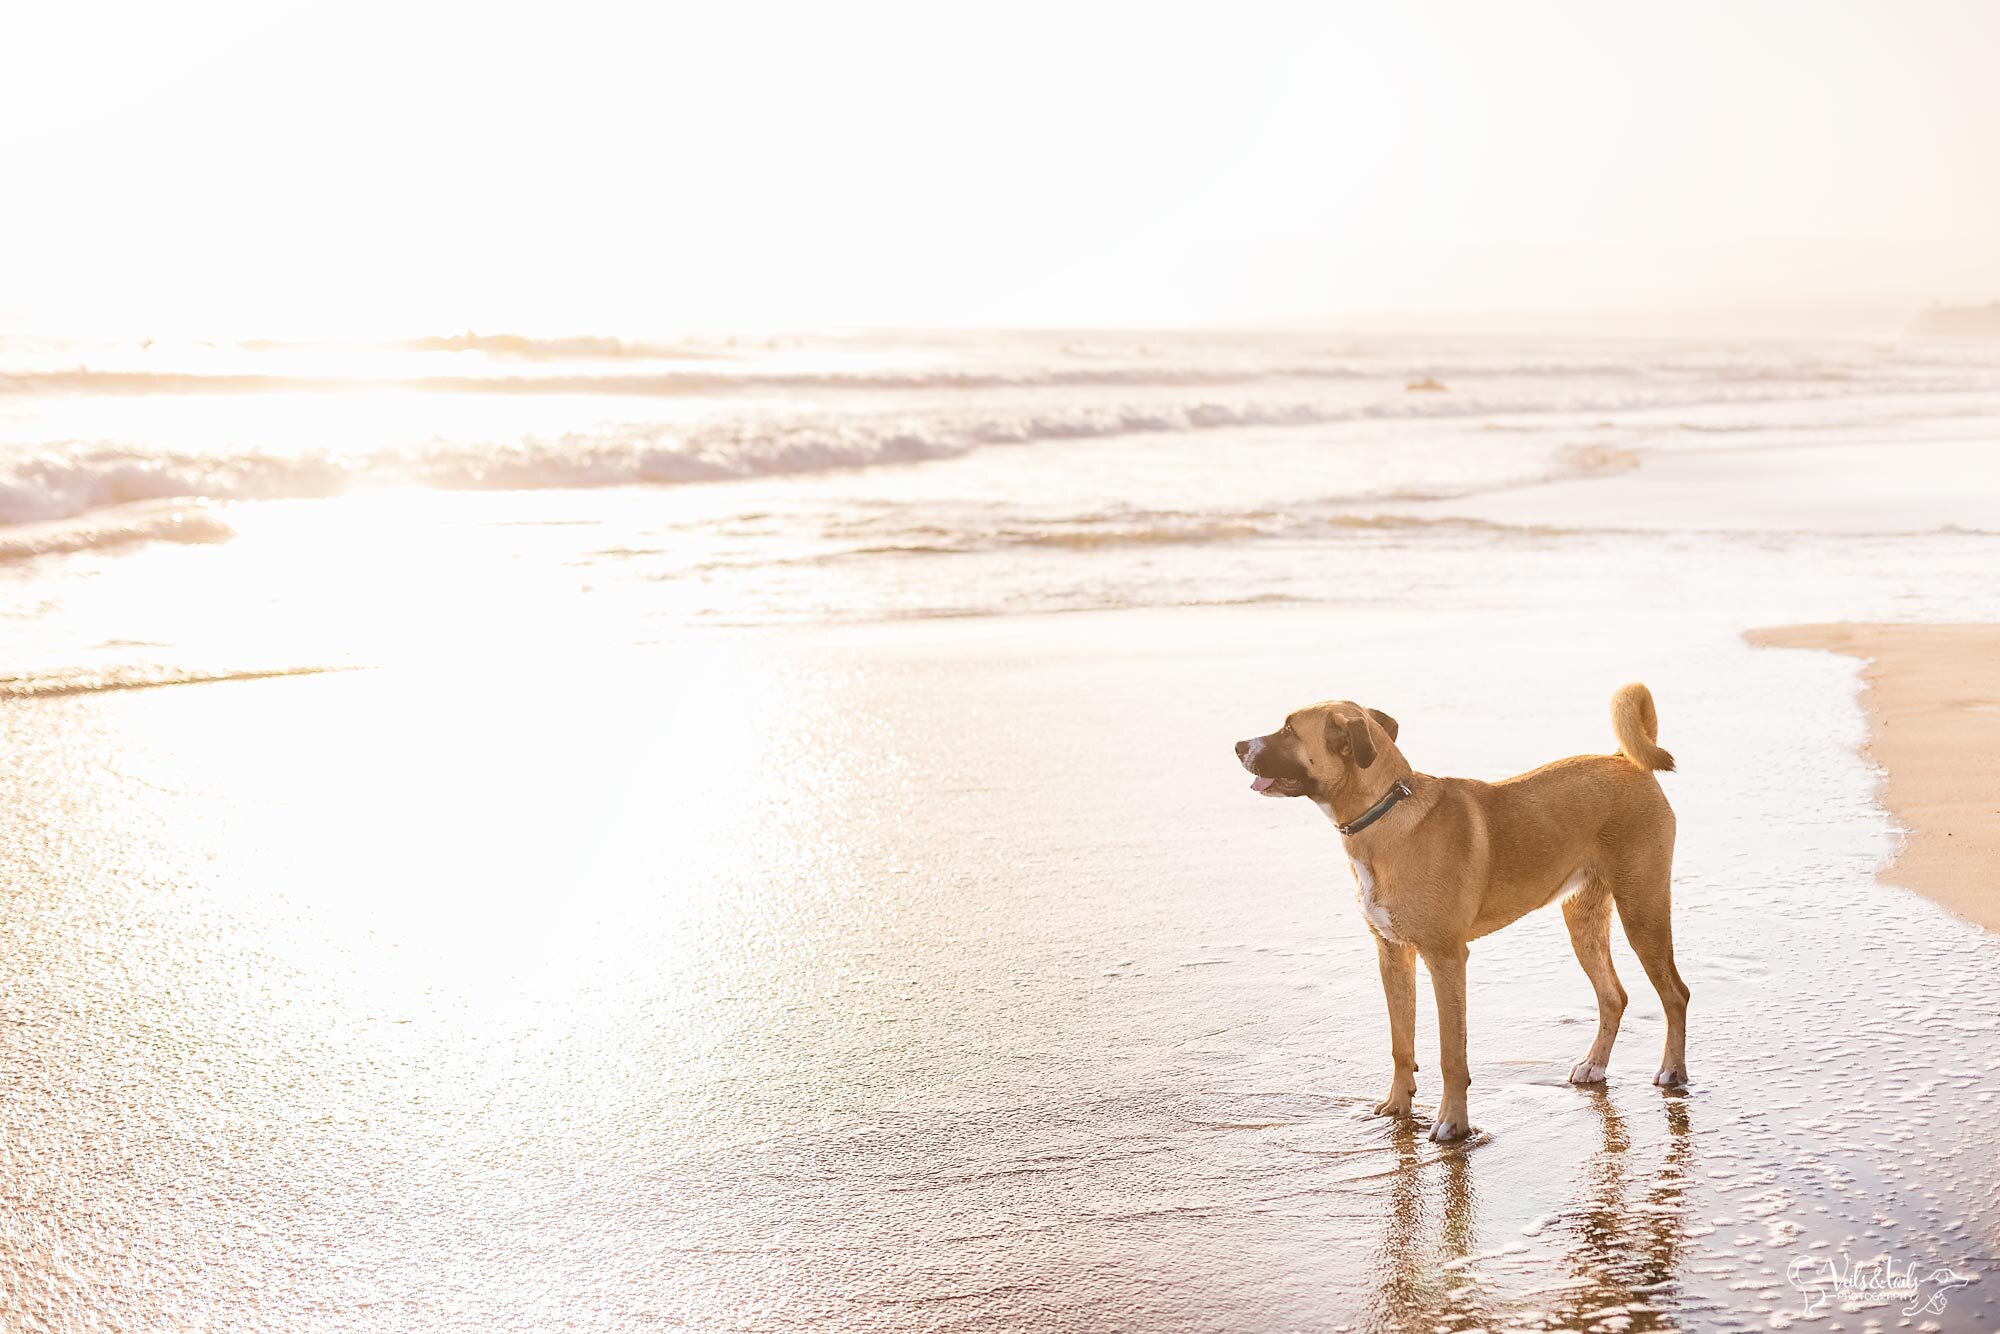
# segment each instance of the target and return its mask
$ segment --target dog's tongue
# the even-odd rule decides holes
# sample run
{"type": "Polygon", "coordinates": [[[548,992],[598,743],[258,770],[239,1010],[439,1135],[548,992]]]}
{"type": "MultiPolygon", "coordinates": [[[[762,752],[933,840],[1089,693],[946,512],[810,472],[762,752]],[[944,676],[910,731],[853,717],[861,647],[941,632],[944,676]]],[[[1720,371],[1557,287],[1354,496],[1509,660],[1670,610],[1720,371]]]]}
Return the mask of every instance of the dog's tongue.
{"type": "Polygon", "coordinates": [[[1251,788],[1254,792],[1263,793],[1270,789],[1276,780],[1270,777],[1262,776],[1253,777],[1251,788]]]}

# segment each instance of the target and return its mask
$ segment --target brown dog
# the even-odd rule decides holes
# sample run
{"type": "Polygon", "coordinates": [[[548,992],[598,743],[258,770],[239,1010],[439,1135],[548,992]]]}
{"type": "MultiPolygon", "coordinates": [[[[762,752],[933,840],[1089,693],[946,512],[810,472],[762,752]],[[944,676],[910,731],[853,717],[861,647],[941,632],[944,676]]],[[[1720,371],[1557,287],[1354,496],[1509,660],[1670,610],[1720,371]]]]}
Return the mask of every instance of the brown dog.
{"type": "Polygon", "coordinates": [[[1662,1001],[1668,1025],[1657,1085],[1685,1084],[1685,1016],[1690,993],[1675,967],[1670,918],[1670,877],[1676,821],[1653,771],[1674,769],[1673,757],[1658,746],[1655,704],[1645,685],[1629,684],[1612,697],[1612,720],[1618,754],[1567,758],[1497,783],[1416,774],[1396,746],[1399,725],[1387,714],[1342,700],[1294,712],[1275,733],[1235,744],[1238,758],[1267,797],[1310,797],[1341,830],[1364,917],[1375,935],[1390,1021],[1394,1072],[1388,1095],[1374,1110],[1380,1115],[1409,1116],[1415,1088],[1415,958],[1421,955],[1432,978],[1438,1011],[1444,1088],[1430,1138],[1443,1142],[1467,1135],[1466,980],[1467,942],[1492,933],[1534,910],[1560,900],[1576,954],[1596,992],[1599,1019],[1595,1042],[1568,1076],[1577,1085],[1602,1082],[1627,998],[1613,968],[1608,939],[1612,905],[1662,1001]]]}

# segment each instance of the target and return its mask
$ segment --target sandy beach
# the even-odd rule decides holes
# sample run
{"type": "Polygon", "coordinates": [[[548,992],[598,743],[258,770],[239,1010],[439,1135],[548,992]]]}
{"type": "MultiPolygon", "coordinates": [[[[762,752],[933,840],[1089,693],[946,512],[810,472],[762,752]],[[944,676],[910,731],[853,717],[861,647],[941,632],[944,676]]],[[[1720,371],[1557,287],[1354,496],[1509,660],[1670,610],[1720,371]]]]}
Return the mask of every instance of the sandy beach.
{"type": "MultiPolygon", "coordinates": [[[[1254,608],[1136,612],[694,636],[612,658],[554,654],[474,677],[412,668],[15,700],[6,707],[4,990],[0,1151],[9,1300],[57,1325],[156,1328],[1188,1329],[1761,1328],[1795,1318],[1794,1258],[1893,1255],[1976,1274],[1994,1251],[1989,1111],[2000,1098],[2000,946],[1939,910],[1892,906],[1872,878],[1891,833],[1874,806],[1844,662],[1753,649],[1731,634],[1576,645],[1559,659],[1465,656],[1462,642],[1560,633],[1560,611],[1427,617],[1386,609],[1254,608]],[[1473,947],[1473,1141],[1447,1149],[1367,1112],[1389,1068],[1374,958],[1338,849],[1315,811],[1251,795],[1228,745],[1295,702],[1334,690],[1396,709],[1406,752],[1426,771],[1495,776],[1609,742],[1605,700],[1627,673],[1652,681],[1682,771],[1666,780],[1683,828],[1675,892],[1680,963],[1693,991],[1690,1091],[1652,1087],[1661,1011],[1621,940],[1615,950],[1633,998],[1606,1087],[1563,1082],[1595,1019],[1590,990],[1550,912],[1473,947]]],[[[1985,1283],[1953,1291],[1944,1329],[1990,1328],[1997,1306],[1985,1283]]],[[[1421,988],[1419,1106],[1436,1099],[1433,1015],[1421,988]]]]}
{"type": "Polygon", "coordinates": [[[1751,642],[1774,647],[1824,650],[1862,658],[1863,699],[1870,721],[1867,752],[1882,769],[1882,801],[1908,832],[1882,874],[1886,882],[1914,890],[1990,931],[2000,931],[2000,675],[2000,626],[1980,625],[1822,624],[1751,631],[1751,642]]]}

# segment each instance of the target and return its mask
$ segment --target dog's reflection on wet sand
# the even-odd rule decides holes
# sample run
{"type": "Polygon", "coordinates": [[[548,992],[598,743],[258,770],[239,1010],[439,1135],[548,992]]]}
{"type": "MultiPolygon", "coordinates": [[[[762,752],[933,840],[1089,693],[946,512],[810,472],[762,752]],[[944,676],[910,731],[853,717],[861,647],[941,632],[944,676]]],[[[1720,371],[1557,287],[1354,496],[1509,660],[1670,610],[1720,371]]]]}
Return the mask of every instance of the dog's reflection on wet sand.
{"type": "Polygon", "coordinates": [[[1629,1116],[1603,1087],[1577,1091],[1599,1123],[1600,1143],[1575,1173],[1575,1187],[1567,1203],[1528,1225],[1521,1239],[1481,1236],[1479,1201],[1481,1140],[1435,1152],[1413,1123],[1398,1125],[1392,1141],[1399,1160],[1392,1179],[1371,1309],[1371,1327],[1384,1330],[1431,1329],[1442,1320],[1486,1326],[1532,1310],[1548,1328],[1580,1327],[1614,1314],[1629,1317],[1628,1332],[1672,1326],[1688,1234],[1682,1199],[1695,1158],[1692,1101],[1676,1091],[1660,1098],[1667,1139],[1657,1167],[1640,1168],[1629,1116]],[[1570,1278],[1512,1290],[1498,1272],[1509,1258],[1536,1249],[1551,1252],[1570,1278]]]}

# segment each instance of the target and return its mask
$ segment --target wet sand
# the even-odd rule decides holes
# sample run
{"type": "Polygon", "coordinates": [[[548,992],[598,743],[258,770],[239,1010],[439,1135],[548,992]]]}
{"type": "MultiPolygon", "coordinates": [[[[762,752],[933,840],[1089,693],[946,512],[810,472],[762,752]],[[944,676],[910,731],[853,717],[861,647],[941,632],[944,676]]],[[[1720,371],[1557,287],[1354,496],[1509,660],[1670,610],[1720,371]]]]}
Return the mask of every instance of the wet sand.
{"type": "Polygon", "coordinates": [[[2000,931],[2000,625],[1824,624],[1753,630],[1751,642],[1774,647],[1825,650],[1866,659],[1861,670],[1870,725],[1867,753],[1883,768],[1882,800],[1908,833],[1882,875],[1886,881],[1915,891],[1991,931],[2000,931]]]}
{"type": "MultiPolygon", "coordinates": [[[[1873,1257],[1982,1274],[2000,1249],[1991,1125],[2000,1103],[2000,941],[1873,879],[1893,832],[1873,801],[1844,661],[1754,650],[1731,631],[1570,636],[1571,613],[1506,607],[1448,617],[1387,610],[1213,609],[694,636],[650,651],[10,700],[0,710],[0,999],[0,1298],[22,1328],[387,1329],[1341,1330],[1861,1328],[1838,1304],[1807,1321],[1792,1265],[1873,1257]],[[1492,777],[1609,744],[1608,694],[1634,676],[1654,687],[1681,833],[1675,890],[1679,965],[1692,989],[1689,1091],[1653,1088],[1661,1009],[1621,940],[1613,948],[1632,998],[1606,1087],[1563,1082],[1596,1023],[1590,989],[1552,912],[1474,944],[1471,971],[1472,1142],[1440,1149],[1415,1125],[1367,1115],[1388,1080],[1387,1030],[1372,951],[1337,844],[1309,805],[1253,797],[1228,747],[1303,699],[1350,694],[1398,714],[1405,750],[1424,771],[1492,777]]],[[[1985,1279],[1907,1327],[1993,1329],[2000,1307],[1985,1279]]],[[[1434,1015],[1420,986],[1419,1106],[1437,1098],[1434,1015]]]]}

